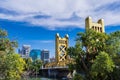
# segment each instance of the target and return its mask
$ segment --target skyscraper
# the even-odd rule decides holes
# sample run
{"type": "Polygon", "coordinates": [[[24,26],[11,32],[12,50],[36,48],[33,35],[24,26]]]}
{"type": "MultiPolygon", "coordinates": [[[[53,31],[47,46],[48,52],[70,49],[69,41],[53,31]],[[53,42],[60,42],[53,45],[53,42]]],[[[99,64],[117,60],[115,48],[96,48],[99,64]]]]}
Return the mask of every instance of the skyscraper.
{"type": "Polygon", "coordinates": [[[49,51],[44,49],[44,50],[41,51],[41,59],[44,63],[48,63],[49,61],[49,51]]]}
{"type": "Polygon", "coordinates": [[[41,50],[39,49],[32,49],[30,52],[29,57],[33,58],[32,59],[32,60],[41,59],[41,50]]]}
{"type": "Polygon", "coordinates": [[[29,45],[23,45],[22,48],[21,53],[21,57],[26,58],[30,57],[29,56],[31,46],[29,45]]]}

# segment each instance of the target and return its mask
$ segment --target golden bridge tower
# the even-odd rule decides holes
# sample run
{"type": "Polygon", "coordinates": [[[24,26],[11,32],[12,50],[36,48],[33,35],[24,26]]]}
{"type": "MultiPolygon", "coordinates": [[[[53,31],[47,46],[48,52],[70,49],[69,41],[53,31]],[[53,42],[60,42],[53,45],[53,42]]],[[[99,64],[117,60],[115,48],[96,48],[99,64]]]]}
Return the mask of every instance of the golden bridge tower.
{"type": "Polygon", "coordinates": [[[85,20],[85,25],[86,29],[92,29],[98,32],[100,32],[104,33],[105,32],[104,27],[104,20],[103,19],[99,19],[98,22],[94,23],[93,21],[92,23],[92,18],[91,17],[87,17],[85,20]]]}
{"type": "Polygon", "coordinates": [[[65,62],[66,59],[67,61],[67,54],[66,50],[68,47],[68,39],[69,37],[67,33],[64,38],[61,38],[57,32],[56,36],[56,40],[55,44],[57,45],[55,45],[56,51],[56,61],[58,65],[60,61],[61,62],[65,62]]]}

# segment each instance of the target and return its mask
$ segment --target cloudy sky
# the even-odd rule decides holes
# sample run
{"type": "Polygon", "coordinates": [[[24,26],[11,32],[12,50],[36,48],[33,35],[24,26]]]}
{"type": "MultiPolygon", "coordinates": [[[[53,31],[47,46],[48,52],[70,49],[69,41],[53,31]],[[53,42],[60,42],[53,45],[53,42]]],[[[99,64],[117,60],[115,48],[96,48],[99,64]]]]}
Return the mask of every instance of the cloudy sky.
{"type": "Polygon", "coordinates": [[[78,32],[84,31],[85,27],[85,19],[87,16],[91,16],[92,17],[94,22],[97,22],[98,19],[103,18],[105,22],[105,28],[107,33],[114,32],[112,31],[120,30],[120,0],[0,0],[0,28],[2,28],[8,31],[10,39],[13,40],[17,40],[19,44],[19,49],[22,45],[23,44],[30,44],[32,48],[42,49],[46,49],[50,50],[51,56],[53,56],[55,52],[54,49],[54,44],[55,34],[58,33],[59,33],[63,38],[65,34],[69,34],[70,38],[69,37],[70,42],[70,46],[73,46],[76,34],[78,32]]]}

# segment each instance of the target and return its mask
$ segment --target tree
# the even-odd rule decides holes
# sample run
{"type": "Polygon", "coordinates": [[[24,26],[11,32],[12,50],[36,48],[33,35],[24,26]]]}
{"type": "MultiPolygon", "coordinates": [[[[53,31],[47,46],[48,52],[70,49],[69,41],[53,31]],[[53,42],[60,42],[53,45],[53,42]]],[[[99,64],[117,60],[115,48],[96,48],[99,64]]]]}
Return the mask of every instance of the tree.
{"type": "Polygon", "coordinates": [[[75,74],[75,77],[74,75],[73,80],[84,80],[83,76],[82,76],[79,74],[75,74]]]}
{"type": "Polygon", "coordinates": [[[42,65],[42,61],[37,59],[34,61],[33,60],[32,67],[33,72],[35,72],[37,78],[37,75],[42,65]]]}
{"type": "Polygon", "coordinates": [[[15,47],[16,49],[17,45],[16,41],[10,41],[7,37],[7,32],[4,30],[0,29],[0,80],[20,80],[21,76],[21,75],[23,72],[25,63],[23,59],[18,55],[20,54],[16,54],[14,50],[15,47]]]}
{"type": "Polygon", "coordinates": [[[23,58],[26,64],[25,69],[28,73],[29,72],[31,68],[32,64],[32,62],[33,62],[31,58],[23,58]]]}
{"type": "Polygon", "coordinates": [[[25,71],[28,73],[24,75],[31,75],[29,76],[34,75],[36,75],[37,78],[37,75],[42,65],[42,61],[38,59],[34,60],[30,59],[32,58],[26,58],[28,59],[24,58],[25,64],[26,62],[25,71]]]}
{"type": "Polygon", "coordinates": [[[112,78],[115,80],[119,80],[120,78],[119,74],[120,72],[120,31],[115,31],[117,32],[113,32],[109,34],[109,37],[106,43],[107,43],[107,48],[106,52],[111,56],[115,64],[115,67],[113,72],[112,73],[112,78]]]}
{"type": "Polygon", "coordinates": [[[109,77],[107,76],[111,77],[109,73],[113,72],[113,70],[115,66],[110,56],[105,52],[100,52],[98,55],[97,57],[96,55],[96,59],[95,59],[93,64],[91,68],[91,71],[93,79],[98,80],[105,80],[109,77]]]}
{"type": "Polygon", "coordinates": [[[16,48],[18,46],[16,41],[10,41],[7,37],[7,32],[4,30],[0,29],[0,51],[5,51],[7,53],[14,53],[14,48],[16,48]]]}
{"type": "Polygon", "coordinates": [[[2,63],[0,67],[1,71],[0,72],[1,76],[0,74],[0,79],[5,80],[20,80],[21,76],[21,75],[23,72],[25,63],[23,59],[21,58],[19,54],[14,54],[16,53],[12,54],[5,54],[1,55],[0,59],[0,63],[2,63]]]}
{"type": "MultiPolygon", "coordinates": [[[[85,31],[87,32],[81,33],[81,32],[77,34],[76,41],[76,43],[75,47],[70,47],[69,46],[68,51],[67,51],[71,58],[73,58],[75,62],[75,64],[72,64],[76,66],[74,67],[80,74],[84,74],[86,79],[87,79],[91,80],[93,75],[95,74],[91,74],[91,73],[93,69],[91,69],[93,65],[96,61],[97,56],[102,52],[104,52],[109,58],[107,59],[111,58],[113,60],[110,62],[114,62],[115,63],[115,67],[119,65],[120,65],[119,57],[116,55],[120,55],[119,52],[120,54],[120,31],[117,31],[110,34],[96,32],[90,29],[88,30],[85,31]]],[[[115,73],[114,71],[112,72],[113,71],[109,72],[109,70],[107,75],[109,75],[110,77],[110,75],[115,73]]],[[[102,55],[104,56],[103,58],[105,58],[106,60],[106,55],[102,55]]],[[[115,69],[111,68],[114,70],[116,70],[119,68],[113,68],[115,69]]],[[[111,76],[111,77],[108,78],[113,79],[113,76],[111,76]]],[[[106,70],[105,73],[103,70],[103,74],[104,73],[106,74],[106,70]]],[[[102,56],[101,58],[100,56],[101,59],[102,61],[102,56]]],[[[106,65],[108,65],[107,63],[106,65]]]]}
{"type": "Polygon", "coordinates": [[[5,77],[5,71],[4,73],[5,67],[5,58],[6,60],[5,52],[4,51],[0,51],[0,80],[4,79],[5,77]]]}
{"type": "Polygon", "coordinates": [[[67,50],[68,56],[69,54],[71,58],[73,58],[76,63],[74,64],[70,64],[68,65],[71,71],[72,70],[77,69],[76,70],[78,71],[83,69],[81,68],[84,67],[84,68],[87,72],[87,66],[85,65],[84,58],[84,53],[85,53],[82,49],[80,41],[77,41],[75,47],[69,47],[67,50]],[[83,64],[83,65],[82,66],[82,64],[83,64]],[[72,69],[72,68],[73,68],[74,69],[72,69]]]}
{"type": "Polygon", "coordinates": [[[87,29],[85,33],[81,33],[81,32],[77,34],[77,39],[76,40],[81,42],[83,48],[85,48],[86,56],[87,61],[89,61],[95,58],[96,55],[101,51],[107,50],[106,49],[106,40],[108,39],[108,35],[104,33],[99,33],[93,30],[89,29],[88,31],[87,29]]]}
{"type": "Polygon", "coordinates": [[[120,31],[116,31],[116,32],[111,33],[110,32],[109,37],[106,43],[107,43],[107,48],[106,52],[110,54],[109,55],[113,56],[117,56],[115,55],[120,53],[120,31]],[[113,55],[113,53],[114,53],[114,54],[113,55]]]}

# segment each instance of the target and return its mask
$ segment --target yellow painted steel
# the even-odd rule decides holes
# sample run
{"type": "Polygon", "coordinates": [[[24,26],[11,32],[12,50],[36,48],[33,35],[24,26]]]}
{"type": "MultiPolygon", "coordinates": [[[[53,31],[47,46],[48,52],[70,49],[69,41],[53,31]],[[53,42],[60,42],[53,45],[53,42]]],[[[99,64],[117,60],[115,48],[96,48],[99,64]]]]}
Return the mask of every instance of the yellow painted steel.
{"type": "Polygon", "coordinates": [[[59,67],[66,67],[67,65],[68,64],[72,62],[72,59],[68,57],[66,50],[68,47],[69,42],[68,44],[69,40],[69,37],[67,33],[64,38],[60,37],[58,33],[56,35],[55,48],[56,55],[55,56],[55,62],[51,62],[45,65],[46,68],[59,67]]]}
{"type": "Polygon", "coordinates": [[[56,57],[56,62],[59,63],[61,61],[65,61],[67,58],[67,54],[66,50],[68,47],[68,40],[69,36],[66,34],[64,38],[61,38],[57,32],[56,37],[56,46],[55,44],[56,51],[56,55],[55,59],[56,57]]]}
{"type": "MultiPolygon", "coordinates": [[[[56,61],[54,62],[49,63],[45,65],[46,68],[55,67],[63,67],[67,66],[67,64],[71,63],[75,64],[74,60],[68,57],[68,55],[66,51],[67,47],[68,49],[69,36],[67,35],[66,34],[64,38],[61,38],[58,33],[56,34],[55,49],[56,54],[55,57],[56,61]]],[[[85,25],[86,31],[88,29],[92,29],[98,32],[104,33],[105,32],[104,27],[104,20],[103,19],[99,19],[96,23],[94,22],[92,22],[92,18],[91,17],[87,17],[85,20],[85,25]]]]}
{"type": "Polygon", "coordinates": [[[99,19],[96,23],[94,22],[92,22],[92,18],[91,17],[87,17],[85,20],[85,25],[86,31],[88,29],[92,29],[98,32],[100,32],[104,33],[105,32],[104,27],[104,20],[103,19],[99,19]]]}

